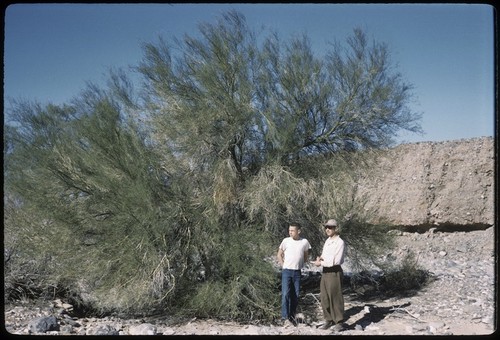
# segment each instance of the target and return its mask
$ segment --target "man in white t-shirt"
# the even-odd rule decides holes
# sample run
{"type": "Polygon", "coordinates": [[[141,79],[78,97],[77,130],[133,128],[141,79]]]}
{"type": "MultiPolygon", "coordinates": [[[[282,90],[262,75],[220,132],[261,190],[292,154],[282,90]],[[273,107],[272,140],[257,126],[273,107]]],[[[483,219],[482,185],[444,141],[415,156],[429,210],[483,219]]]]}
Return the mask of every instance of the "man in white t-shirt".
{"type": "Polygon", "coordinates": [[[278,250],[277,257],[278,261],[282,267],[282,300],[281,313],[282,321],[285,326],[292,325],[296,325],[295,315],[298,303],[298,299],[300,291],[300,287],[301,269],[308,258],[311,247],[307,239],[300,237],[301,227],[297,222],[289,225],[289,233],[290,237],[285,238],[281,243],[278,250]]]}

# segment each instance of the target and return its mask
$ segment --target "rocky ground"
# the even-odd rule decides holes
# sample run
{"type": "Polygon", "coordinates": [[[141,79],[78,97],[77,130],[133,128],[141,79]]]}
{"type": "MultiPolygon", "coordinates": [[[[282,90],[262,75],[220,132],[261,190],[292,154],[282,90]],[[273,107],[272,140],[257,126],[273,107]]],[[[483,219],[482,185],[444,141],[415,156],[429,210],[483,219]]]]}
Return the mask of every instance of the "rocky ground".
{"type": "MultiPolygon", "coordinates": [[[[496,331],[495,260],[495,241],[494,226],[487,229],[465,232],[442,232],[432,229],[424,233],[398,232],[398,248],[390,255],[396,258],[409,251],[415,252],[422,267],[432,273],[434,279],[421,290],[402,296],[386,298],[377,295],[367,298],[351,291],[345,291],[345,329],[338,335],[482,335],[491,334],[496,331]]],[[[288,328],[267,324],[263,325],[195,319],[182,321],[165,318],[123,319],[114,317],[96,318],[77,318],[71,316],[71,306],[55,300],[52,306],[35,306],[28,303],[5,306],[5,329],[12,334],[95,335],[241,335],[330,335],[333,330],[320,330],[315,327],[322,321],[317,287],[303,289],[299,310],[301,319],[297,327],[288,328]]]]}

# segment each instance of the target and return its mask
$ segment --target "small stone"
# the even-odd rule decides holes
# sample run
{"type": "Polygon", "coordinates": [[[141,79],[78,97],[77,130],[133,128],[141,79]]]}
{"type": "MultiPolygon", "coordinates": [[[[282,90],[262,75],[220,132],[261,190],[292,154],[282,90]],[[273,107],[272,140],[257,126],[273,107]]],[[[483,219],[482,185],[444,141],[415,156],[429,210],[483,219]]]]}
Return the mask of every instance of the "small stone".
{"type": "Polygon", "coordinates": [[[143,323],[143,324],[132,326],[129,329],[129,334],[132,335],[155,335],[157,331],[156,326],[153,325],[149,323],[143,323]]]}
{"type": "Polygon", "coordinates": [[[433,327],[435,329],[439,329],[444,327],[446,323],[438,321],[436,322],[431,322],[429,323],[429,327],[433,327]]]}
{"type": "Polygon", "coordinates": [[[69,334],[73,332],[73,327],[70,325],[64,325],[60,327],[60,330],[61,334],[69,334]]]}
{"type": "Polygon", "coordinates": [[[161,334],[164,335],[173,335],[177,332],[173,329],[174,328],[168,327],[161,329],[161,334]]]}
{"type": "Polygon", "coordinates": [[[98,325],[88,330],[87,334],[90,335],[117,335],[119,334],[117,330],[113,327],[110,325],[105,324],[103,325],[98,325]]]}

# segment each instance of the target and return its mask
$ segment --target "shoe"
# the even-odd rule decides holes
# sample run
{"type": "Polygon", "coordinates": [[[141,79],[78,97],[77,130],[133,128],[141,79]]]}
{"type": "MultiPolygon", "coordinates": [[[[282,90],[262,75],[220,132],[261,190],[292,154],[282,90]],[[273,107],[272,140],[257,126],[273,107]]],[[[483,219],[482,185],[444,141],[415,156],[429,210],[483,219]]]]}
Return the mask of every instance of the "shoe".
{"type": "Polygon", "coordinates": [[[283,327],[286,328],[294,327],[295,326],[293,322],[291,320],[287,319],[288,320],[284,320],[283,323],[283,327]]]}
{"type": "Polygon", "coordinates": [[[344,330],[344,325],[343,327],[342,323],[338,323],[336,324],[332,327],[332,328],[333,331],[338,332],[342,332],[340,331],[344,330]]]}
{"type": "Polygon", "coordinates": [[[333,324],[333,322],[331,321],[326,321],[326,322],[319,326],[318,328],[324,330],[326,330],[330,328],[333,324]]]}

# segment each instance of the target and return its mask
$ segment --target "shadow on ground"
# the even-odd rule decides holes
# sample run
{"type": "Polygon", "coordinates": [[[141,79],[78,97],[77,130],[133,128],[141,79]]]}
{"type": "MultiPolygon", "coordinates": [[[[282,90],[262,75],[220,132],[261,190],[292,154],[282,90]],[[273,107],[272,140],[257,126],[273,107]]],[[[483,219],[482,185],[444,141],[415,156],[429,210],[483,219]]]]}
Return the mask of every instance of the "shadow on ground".
{"type": "MultiPolygon", "coordinates": [[[[345,329],[354,329],[358,326],[365,328],[369,325],[381,321],[390,314],[402,310],[410,305],[410,301],[402,304],[387,306],[385,303],[382,307],[380,302],[391,298],[407,298],[415,295],[424,288],[434,278],[430,277],[418,286],[407,290],[399,290],[389,289],[379,282],[371,280],[364,281],[358,281],[354,285],[350,277],[345,277],[343,290],[346,306],[351,306],[345,309],[344,320],[345,329]],[[359,314],[360,318],[352,323],[348,321],[359,314]]],[[[310,324],[323,321],[322,313],[319,294],[319,289],[321,277],[320,273],[312,273],[302,279],[301,298],[298,311],[304,314],[304,322],[310,324]]]]}
{"type": "Polygon", "coordinates": [[[346,326],[345,330],[354,330],[359,324],[363,329],[373,323],[377,323],[385,318],[389,315],[402,308],[405,308],[411,305],[410,302],[408,302],[402,305],[396,305],[390,306],[380,307],[374,304],[366,304],[363,306],[355,306],[350,308],[345,311],[345,322],[349,321],[349,318],[362,312],[365,311],[365,315],[351,324],[346,326]]]}

